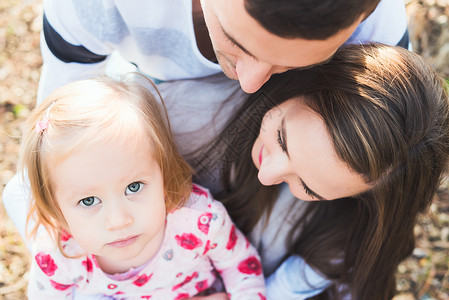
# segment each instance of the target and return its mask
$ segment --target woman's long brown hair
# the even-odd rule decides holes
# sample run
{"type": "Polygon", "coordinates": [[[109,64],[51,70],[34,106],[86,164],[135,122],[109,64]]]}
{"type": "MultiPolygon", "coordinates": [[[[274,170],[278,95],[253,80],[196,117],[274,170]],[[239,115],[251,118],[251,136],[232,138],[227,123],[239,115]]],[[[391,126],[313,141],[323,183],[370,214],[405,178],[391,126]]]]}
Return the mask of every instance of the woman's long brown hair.
{"type": "Polygon", "coordinates": [[[262,187],[256,177],[257,172],[251,160],[251,147],[258,134],[262,118],[265,112],[286,100],[301,97],[324,121],[333,143],[337,156],[353,170],[364,177],[371,186],[370,190],[354,197],[328,201],[309,202],[305,213],[297,221],[291,232],[288,243],[289,255],[300,255],[309,264],[333,281],[333,285],[316,299],[338,299],[349,294],[355,299],[389,299],[395,294],[395,272],[399,263],[412,253],[415,243],[413,230],[419,214],[427,210],[447,168],[449,149],[449,115],[448,96],[443,82],[428,64],[419,56],[401,48],[375,44],[347,46],[338,51],[329,63],[304,71],[295,70],[275,76],[257,93],[250,96],[247,103],[218,139],[201,155],[220,155],[219,172],[222,179],[222,191],[216,195],[226,206],[236,223],[247,233],[251,230],[265,211],[270,210],[276,198],[276,187],[262,187]]]}

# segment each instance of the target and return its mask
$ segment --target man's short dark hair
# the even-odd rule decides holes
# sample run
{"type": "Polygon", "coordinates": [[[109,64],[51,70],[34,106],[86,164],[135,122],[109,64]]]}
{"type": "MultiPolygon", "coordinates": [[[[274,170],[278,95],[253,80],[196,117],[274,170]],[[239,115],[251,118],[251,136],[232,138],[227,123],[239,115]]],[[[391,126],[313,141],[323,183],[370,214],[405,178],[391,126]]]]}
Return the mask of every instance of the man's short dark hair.
{"type": "Polygon", "coordinates": [[[376,7],[380,0],[244,0],[244,4],[247,12],[267,30],[272,33],[281,37],[288,38],[297,38],[323,40],[328,38],[336,33],[340,30],[350,26],[363,14],[367,17],[376,7]]]}

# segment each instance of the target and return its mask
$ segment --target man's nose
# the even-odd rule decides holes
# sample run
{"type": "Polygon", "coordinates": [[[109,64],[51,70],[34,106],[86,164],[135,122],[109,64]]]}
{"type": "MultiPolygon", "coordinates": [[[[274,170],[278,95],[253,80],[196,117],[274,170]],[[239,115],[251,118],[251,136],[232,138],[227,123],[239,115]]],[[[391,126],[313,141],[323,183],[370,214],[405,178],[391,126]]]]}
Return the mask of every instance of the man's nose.
{"type": "Polygon", "coordinates": [[[248,93],[253,93],[260,89],[261,86],[270,78],[273,73],[273,66],[269,64],[255,60],[254,58],[246,58],[236,62],[236,69],[238,77],[242,90],[248,93]]]}

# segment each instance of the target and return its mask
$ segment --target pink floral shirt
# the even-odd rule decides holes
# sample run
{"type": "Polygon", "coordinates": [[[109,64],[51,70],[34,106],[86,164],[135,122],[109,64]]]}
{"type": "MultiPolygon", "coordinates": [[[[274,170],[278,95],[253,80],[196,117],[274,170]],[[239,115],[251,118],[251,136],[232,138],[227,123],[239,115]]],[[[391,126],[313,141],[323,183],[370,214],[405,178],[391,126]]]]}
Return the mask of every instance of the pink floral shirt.
{"type": "MultiPolygon", "coordinates": [[[[191,297],[211,287],[218,274],[222,279],[227,293],[230,299],[250,299],[261,300],[265,299],[265,288],[260,259],[255,249],[234,225],[222,204],[212,199],[210,192],[194,184],[192,193],[185,207],[176,210],[168,214],[165,236],[161,247],[155,257],[136,273],[124,280],[116,280],[120,277],[105,274],[98,265],[95,256],[90,254],[75,258],[65,258],[46,233],[40,235],[35,245],[28,289],[29,299],[71,299],[73,288],[80,294],[109,296],[113,299],[183,299],[191,297]]],[[[68,237],[62,243],[67,254],[75,254],[83,251],[72,238],[68,237]]]]}

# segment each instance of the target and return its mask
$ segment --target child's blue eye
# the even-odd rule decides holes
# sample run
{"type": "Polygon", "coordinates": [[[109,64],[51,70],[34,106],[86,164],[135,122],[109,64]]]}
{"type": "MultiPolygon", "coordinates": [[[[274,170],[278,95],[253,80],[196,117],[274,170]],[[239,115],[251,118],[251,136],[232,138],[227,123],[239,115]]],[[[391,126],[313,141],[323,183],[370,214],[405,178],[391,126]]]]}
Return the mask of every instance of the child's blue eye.
{"type": "Polygon", "coordinates": [[[138,192],[142,188],[143,184],[144,183],[138,182],[133,182],[127,186],[125,194],[130,194],[138,192]]]}
{"type": "Polygon", "coordinates": [[[90,207],[99,203],[100,203],[100,200],[96,197],[92,196],[83,199],[79,201],[79,204],[84,207],[90,207]]]}

